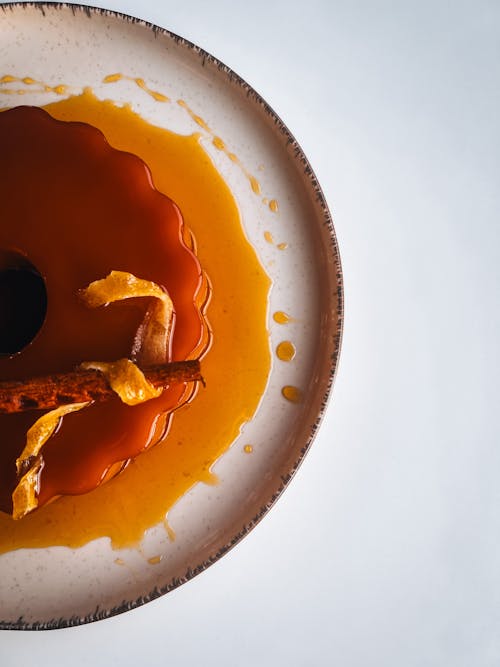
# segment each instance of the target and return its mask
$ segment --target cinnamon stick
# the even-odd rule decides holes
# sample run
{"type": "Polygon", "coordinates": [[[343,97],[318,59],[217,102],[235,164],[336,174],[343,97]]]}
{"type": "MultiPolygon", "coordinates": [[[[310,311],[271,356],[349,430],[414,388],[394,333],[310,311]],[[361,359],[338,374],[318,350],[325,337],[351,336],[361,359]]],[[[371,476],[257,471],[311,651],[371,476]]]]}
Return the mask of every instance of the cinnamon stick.
{"type": "MultiPolygon", "coordinates": [[[[90,401],[105,401],[116,395],[102,373],[96,370],[87,370],[80,369],[66,373],[33,378],[22,381],[0,381],[0,414],[22,412],[34,410],[50,410],[66,404],[90,401]]],[[[157,388],[182,382],[203,381],[200,371],[200,364],[198,360],[190,360],[153,366],[142,370],[147,380],[157,388]]]]}

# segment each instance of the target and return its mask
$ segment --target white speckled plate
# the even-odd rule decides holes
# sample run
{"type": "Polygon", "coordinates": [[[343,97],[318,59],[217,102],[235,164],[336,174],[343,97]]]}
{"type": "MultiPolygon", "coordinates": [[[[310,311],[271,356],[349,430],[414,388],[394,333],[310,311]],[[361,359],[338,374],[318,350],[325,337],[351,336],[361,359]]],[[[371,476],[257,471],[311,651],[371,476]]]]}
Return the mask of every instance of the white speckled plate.
{"type": "MultiPolygon", "coordinates": [[[[342,283],[338,251],[330,215],[312,170],[292,135],[259,95],[227,67],[196,46],[160,28],[129,17],[79,6],[13,4],[0,6],[0,78],[4,75],[67,84],[73,92],[90,85],[101,98],[110,96],[102,78],[119,71],[144,80],[152,89],[167,91],[171,99],[183,98],[192,109],[210,120],[210,126],[238,156],[247,171],[238,170],[222,151],[211,151],[211,157],[229,185],[239,205],[246,232],[272,282],[268,320],[271,351],[283,339],[283,328],[270,317],[277,309],[302,315],[288,325],[286,336],[297,348],[296,359],[287,364],[274,360],[269,382],[257,413],[245,429],[245,439],[235,443],[213,467],[221,482],[215,487],[199,483],[169,511],[169,521],[177,534],[174,543],[169,540],[162,525],[147,532],[142,550],[163,555],[153,568],[137,549],[114,551],[104,537],[75,550],[64,547],[18,550],[0,556],[0,627],[23,629],[55,628],[84,623],[122,612],[165,593],[200,572],[229,550],[260,520],[290,480],[307,451],[323,414],[335,373],[340,345],[342,314],[342,283]],[[282,385],[294,385],[303,389],[304,401],[299,405],[285,401],[281,393],[282,385]],[[263,237],[272,217],[273,234],[288,244],[284,252],[263,237]],[[256,194],[249,185],[248,174],[256,173],[260,164],[267,168],[258,174],[262,193],[256,194]],[[242,455],[243,443],[249,440],[260,443],[250,458],[242,455]],[[265,198],[279,201],[279,214],[270,209],[265,198]],[[118,559],[130,567],[116,567],[118,559]]],[[[159,106],[136,85],[122,85],[114,88],[113,99],[125,101],[151,122],[182,133],[201,130],[178,104],[159,106]]],[[[39,92],[27,81],[22,103],[45,104],[65,92],[39,92]]],[[[0,103],[13,104],[6,96],[0,103]]]]}

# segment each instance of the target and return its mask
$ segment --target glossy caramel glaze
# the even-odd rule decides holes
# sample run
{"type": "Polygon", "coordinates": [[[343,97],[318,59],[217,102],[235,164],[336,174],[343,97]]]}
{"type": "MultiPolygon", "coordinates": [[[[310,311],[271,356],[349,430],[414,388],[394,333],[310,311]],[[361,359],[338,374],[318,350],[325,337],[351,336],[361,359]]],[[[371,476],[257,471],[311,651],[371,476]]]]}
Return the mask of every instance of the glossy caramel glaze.
{"type": "MultiPolygon", "coordinates": [[[[168,437],[139,457],[119,476],[89,493],[84,493],[99,482],[110,462],[132,457],[153,442],[158,434],[154,427],[159,413],[178,401],[181,390],[132,409],[116,401],[111,411],[103,405],[82,412],[85,427],[76,414],[65,419],[62,427],[43,449],[51,476],[42,479],[41,501],[58,494],[77,493],[84,495],[63,497],[17,522],[0,514],[0,549],[59,544],[77,546],[99,536],[109,536],[116,545],[135,543],[147,528],[163,520],[167,511],[196,481],[214,482],[210,467],[235,438],[243,422],[251,417],[264,390],[270,365],[268,337],[265,322],[269,281],[244,235],[233,197],[194,136],[184,137],[150,126],[128,109],[98,101],[88,92],[47,107],[52,117],[86,122],[102,130],[112,147],[138,155],[150,166],[155,186],[176,201],[180,208],[151,188],[148,170],[138,157],[128,156],[126,174],[118,174],[123,155],[111,150],[100,134],[82,124],[77,130],[86,136],[87,151],[99,157],[92,173],[81,173],[79,195],[69,175],[78,160],[60,157],[58,176],[26,179],[20,167],[12,171],[8,183],[18,193],[0,227],[0,247],[15,245],[22,249],[46,280],[49,302],[46,324],[28,349],[12,358],[0,360],[0,374],[6,378],[65,370],[86,359],[108,360],[128,355],[133,335],[144,313],[144,303],[123,303],[92,312],[74,299],[75,291],[113,269],[128,271],[166,286],[177,310],[171,358],[178,359],[194,356],[206,345],[207,337],[199,311],[202,299],[192,294],[206,295],[200,262],[212,283],[212,298],[208,314],[213,330],[213,343],[201,366],[207,387],[176,413],[168,437]],[[116,188],[128,202],[102,200],[96,206],[95,187],[109,178],[120,179],[116,188]],[[179,208],[197,240],[197,258],[179,238],[192,243],[189,233],[182,229],[179,208]],[[140,220],[131,226],[124,222],[133,210],[140,220]],[[24,221],[14,227],[11,218],[24,221]],[[86,464],[82,465],[82,451],[86,451],[86,464]]],[[[16,415],[8,426],[2,424],[2,456],[12,462],[24,444],[22,437],[34,417],[16,415]]],[[[7,141],[13,161],[28,157],[28,143],[55,158],[55,143],[32,129],[23,154],[19,152],[19,142],[7,141]]],[[[40,123],[54,124],[42,111],[33,111],[40,123]]],[[[10,197],[6,187],[1,194],[3,204],[10,197]]],[[[46,170],[46,155],[36,168],[46,170]]],[[[9,493],[4,493],[2,504],[7,509],[9,493]]]]}

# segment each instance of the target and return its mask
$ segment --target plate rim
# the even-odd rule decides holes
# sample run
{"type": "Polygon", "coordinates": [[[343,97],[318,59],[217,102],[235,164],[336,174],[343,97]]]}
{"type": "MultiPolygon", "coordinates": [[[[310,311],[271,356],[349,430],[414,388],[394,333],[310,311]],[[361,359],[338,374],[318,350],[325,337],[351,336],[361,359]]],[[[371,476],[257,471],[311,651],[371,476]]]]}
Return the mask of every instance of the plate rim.
{"type": "Polygon", "coordinates": [[[315,194],[315,200],[320,209],[330,242],[327,252],[329,262],[333,261],[334,293],[330,294],[331,303],[336,303],[336,329],[330,333],[333,337],[333,351],[329,361],[328,376],[325,392],[321,400],[320,409],[297,458],[288,471],[280,476],[281,483],[252,519],[247,523],[225,544],[209,557],[193,568],[189,566],[183,577],[175,577],[162,587],[155,586],[152,591],[133,600],[126,600],[111,609],[96,609],[83,617],[55,618],[49,621],[25,621],[22,616],[15,621],[0,620],[0,630],[16,630],[33,631],[59,629],[78,626],[110,618],[141,606],[170,592],[181,585],[189,581],[215,563],[233,548],[255,527],[275,504],[289,484],[308,453],[316,436],[332,396],[333,387],[338,371],[344,328],[344,284],[340,251],[331,213],[322,189],[311,165],[299,143],[278,114],[250,84],[226,64],[193,42],[165,28],[140,18],[114,10],[76,3],[44,1],[42,2],[7,2],[0,5],[3,12],[33,8],[45,15],[45,9],[69,10],[75,15],[81,11],[90,18],[94,14],[111,17],[141,26],[152,31],[155,36],[160,34],[187,48],[201,59],[202,67],[207,61],[227,76],[230,82],[238,85],[261,109],[285,138],[297,161],[302,165],[304,174],[315,194]]]}

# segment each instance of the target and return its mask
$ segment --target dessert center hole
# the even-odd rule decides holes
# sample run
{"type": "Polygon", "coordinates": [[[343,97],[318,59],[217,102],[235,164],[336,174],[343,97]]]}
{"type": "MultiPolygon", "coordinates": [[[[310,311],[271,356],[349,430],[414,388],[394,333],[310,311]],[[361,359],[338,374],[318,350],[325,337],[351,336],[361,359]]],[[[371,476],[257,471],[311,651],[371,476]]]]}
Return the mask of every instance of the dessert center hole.
{"type": "Polygon", "coordinates": [[[44,279],[33,264],[20,254],[15,252],[0,250],[0,355],[4,356],[16,354],[25,348],[35,337],[41,328],[45,319],[47,307],[47,294],[44,279]]]}

